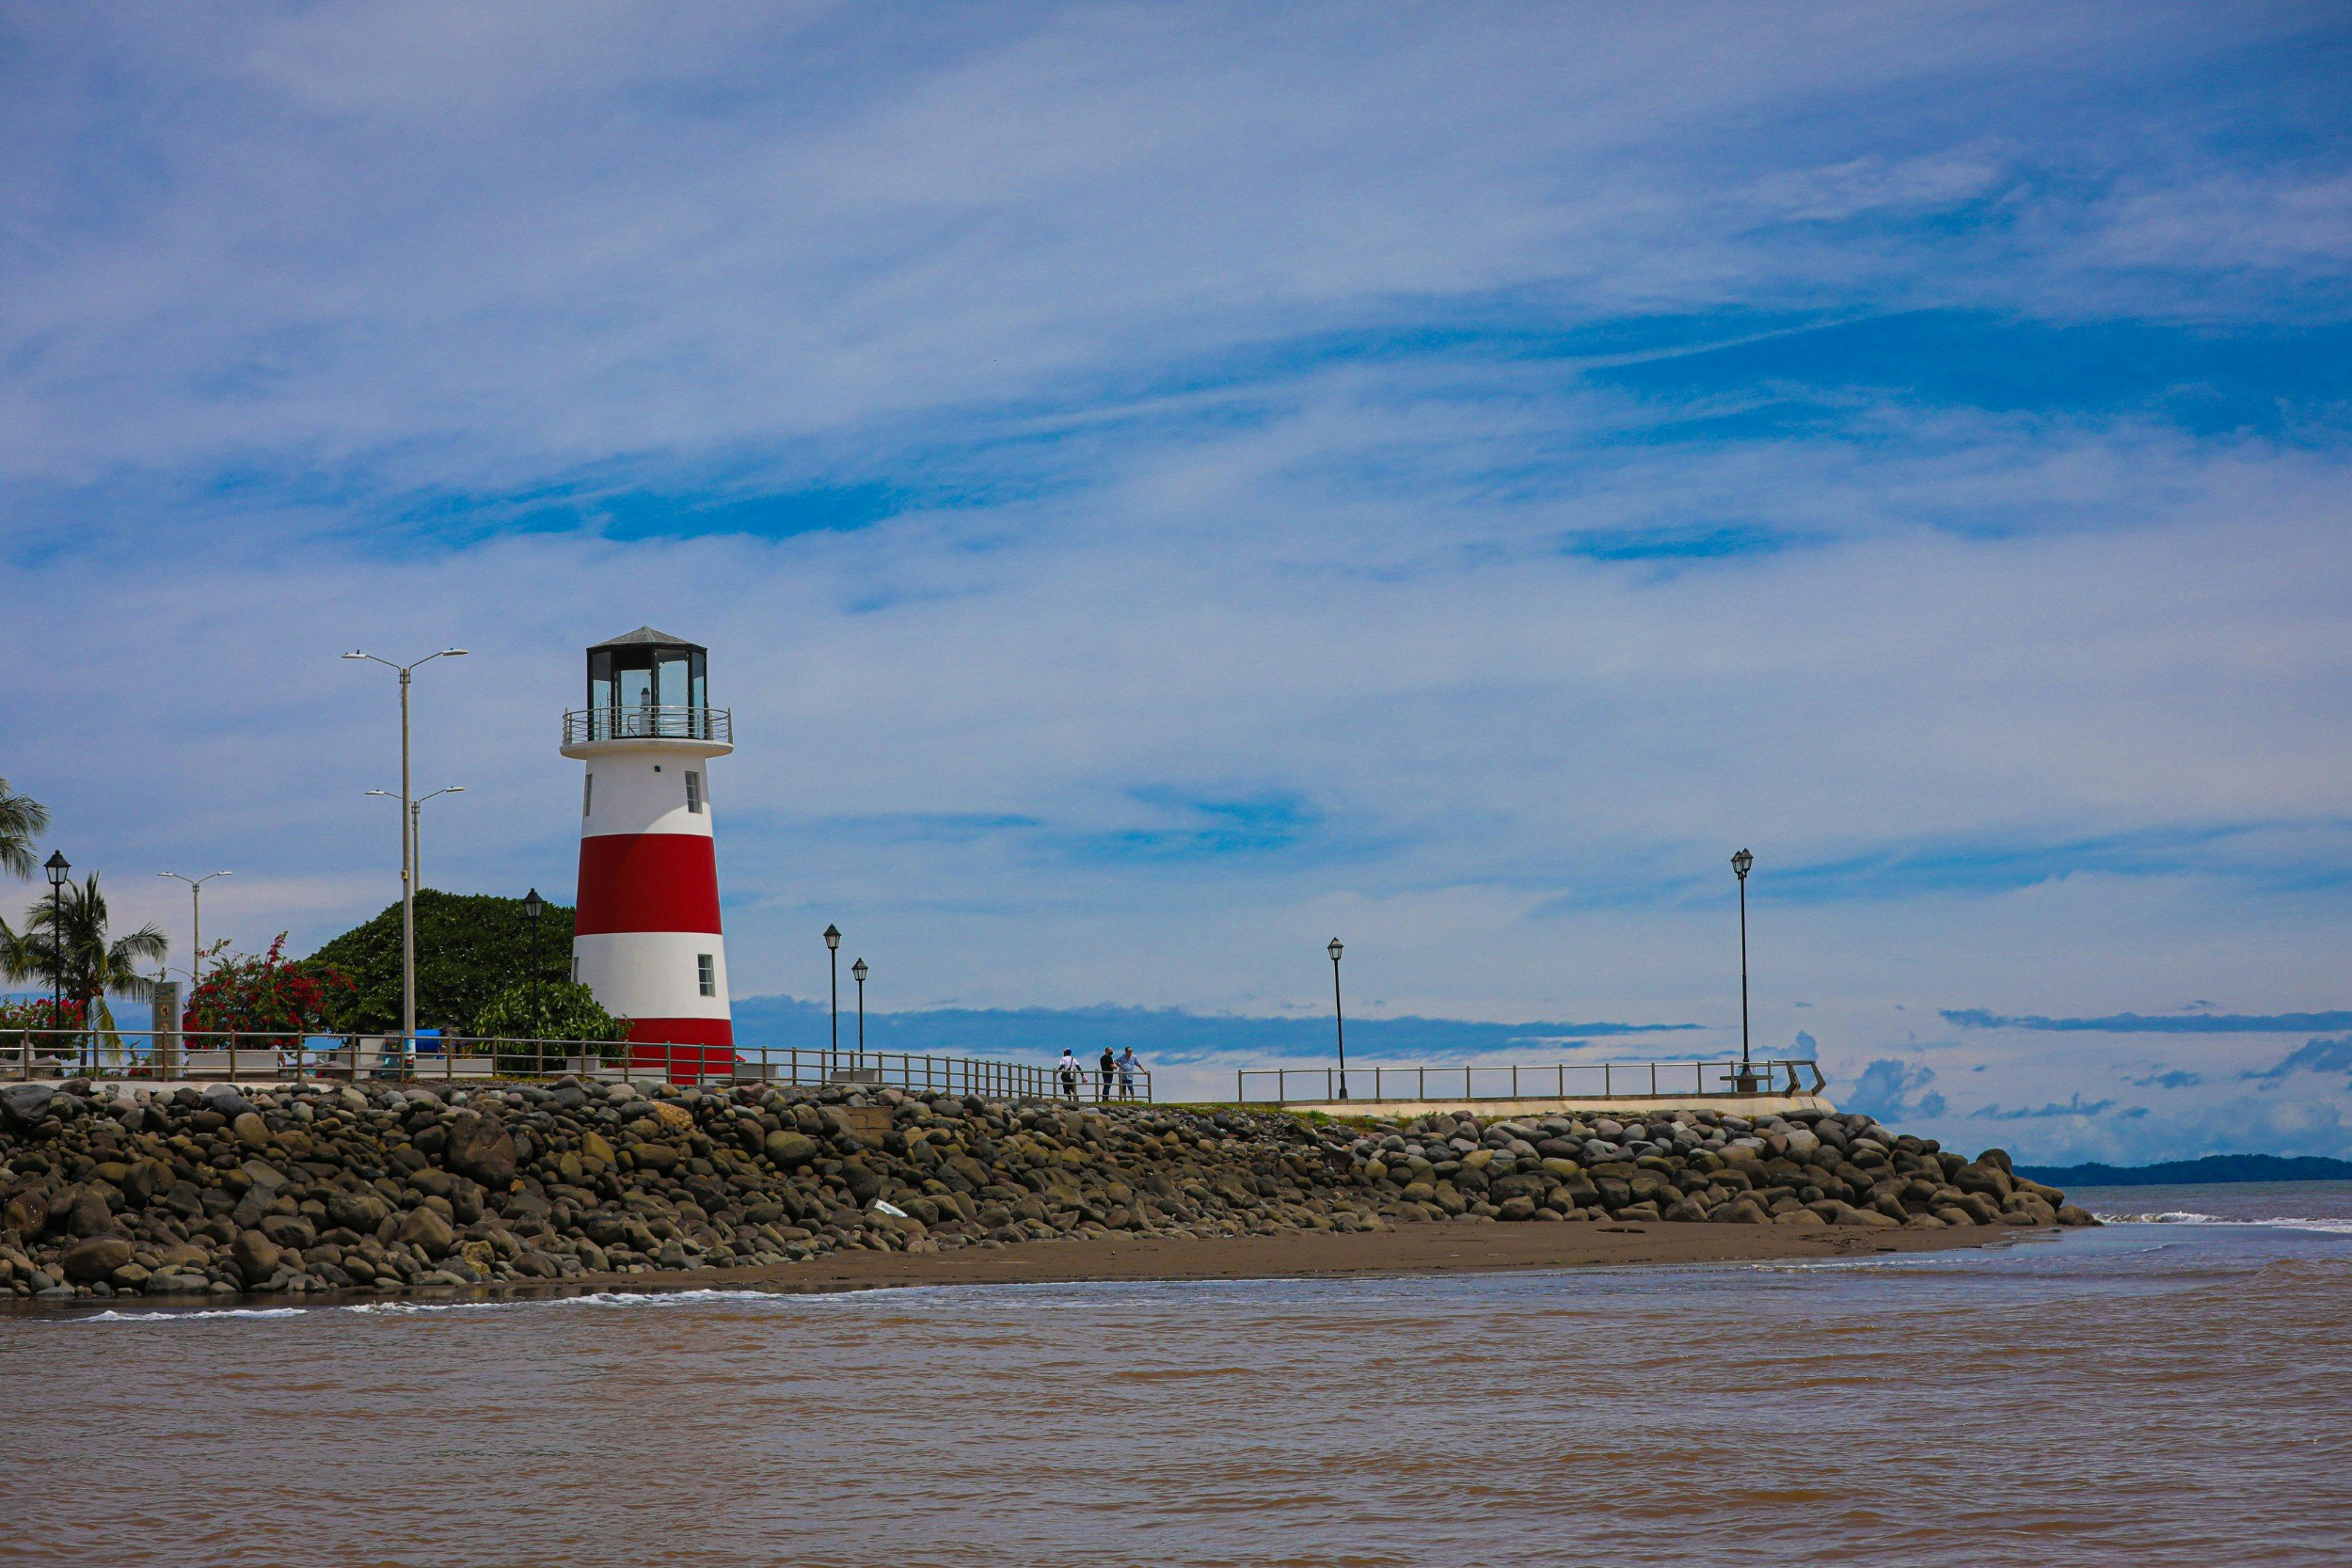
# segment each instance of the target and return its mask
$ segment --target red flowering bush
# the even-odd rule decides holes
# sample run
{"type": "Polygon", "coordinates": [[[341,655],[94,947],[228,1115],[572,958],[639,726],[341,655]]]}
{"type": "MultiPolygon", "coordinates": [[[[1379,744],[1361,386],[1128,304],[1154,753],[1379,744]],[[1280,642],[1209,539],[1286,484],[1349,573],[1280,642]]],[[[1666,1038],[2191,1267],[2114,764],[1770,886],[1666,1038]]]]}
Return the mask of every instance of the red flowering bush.
{"type": "Polygon", "coordinates": [[[235,1044],[293,1050],[308,1036],[330,1033],[331,993],[354,989],[350,979],[332,967],[306,966],[282,958],[286,933],[279,934],[263,956],[241,956],[216,961],[189,994],[182,1027],[189,1033],[232,1031],[243,1037],[235,1044]]]}
{"type": "Polygon", "coordinates": [[[33,1052],[75,1050],[76,1043],[50,1031],[80,1031],[87,1027],[87,1009],[83,1002],[68,999],[60,1007],[48,997],[19,1001],[0,1000],[0,1051],[13,1055],[30,1048],[33,1052]]]}

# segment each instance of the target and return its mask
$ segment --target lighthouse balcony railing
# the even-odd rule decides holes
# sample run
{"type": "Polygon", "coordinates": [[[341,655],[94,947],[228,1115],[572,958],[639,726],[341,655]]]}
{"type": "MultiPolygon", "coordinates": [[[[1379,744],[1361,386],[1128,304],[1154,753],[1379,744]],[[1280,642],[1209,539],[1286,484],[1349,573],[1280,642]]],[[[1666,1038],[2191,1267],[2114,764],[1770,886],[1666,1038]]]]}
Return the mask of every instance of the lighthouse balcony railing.
{"type": "Polygon", "coordinates": [[[701,706],[639,705],[631,706],[605,706],[568,711],[564,715],[564,742],[565,746],[603,741],[643,739],[684,739],[732,745],[731,710],[701,706]]]}

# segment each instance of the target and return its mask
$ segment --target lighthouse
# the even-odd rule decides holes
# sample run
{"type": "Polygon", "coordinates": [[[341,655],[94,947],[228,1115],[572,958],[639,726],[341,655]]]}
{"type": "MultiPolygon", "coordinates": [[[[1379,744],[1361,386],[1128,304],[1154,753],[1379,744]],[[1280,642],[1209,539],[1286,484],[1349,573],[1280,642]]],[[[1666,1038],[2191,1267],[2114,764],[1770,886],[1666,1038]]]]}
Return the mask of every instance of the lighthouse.
{"type": "Polygon", "coordinates": [[[587,650],[587,706],[564,715],[563,754],[585,763],[573,970],[608,1012],[630,1020],[634,1062],[668,1065],[675,1079],[731,1070],[733,1040],[717,879],[708,762],[732,752],[731,715],[707,702],[707,649],[643,626],[587,650]]]}

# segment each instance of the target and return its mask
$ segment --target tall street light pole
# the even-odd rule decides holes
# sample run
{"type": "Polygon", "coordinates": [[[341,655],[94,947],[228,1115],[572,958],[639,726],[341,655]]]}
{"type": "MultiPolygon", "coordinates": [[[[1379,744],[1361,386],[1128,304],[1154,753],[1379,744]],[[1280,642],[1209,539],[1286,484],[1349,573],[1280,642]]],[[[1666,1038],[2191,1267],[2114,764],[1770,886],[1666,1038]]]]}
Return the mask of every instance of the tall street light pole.
{"type": "Polygon", "coordinates": [[[393,670],[398,673],[401,725],[402,873],[402,1024],[404,1055],[413,1051],[416,1032],[416,987],[413,905],[413,832],[416,818],[412,810],[410,692],[412,671],[436,657],[467,656],[469,650],[448,647],[405,666],[357,648],[341,656],[344,659],[374,661],[393,670]]]}
{"type": "Polygon", "coordinates": [[[1343,945],[1336,937],[1329,942],[1327,949],[1334,967],[1334,1003],[1339,1065],[1339,1099],[1344,1101],[1347,1097],[1344,1057],[1343,1012],[1342,1006],[1340,969],[1343,945]]]}
{"type": "Polygon", "coordinates": [[[53,895],[52,949],[53,953],[53,1011],[51,1022],[53,1028],[63,1029],[62,994],[65,961],[62,891],[70,876],[71,864],[60,851],[54,851],[44,865],[53,895]]]}
{"type": "Polygon", "coordinates": [[[191,989],[200,983],[201,936],[200,914],[200,888],[204,881],[231,875],[230,871],[222,870],[198,878],[190,878],[179,873],[167,871],[158,873],[158,877],[181,880],[190,885],[192,899],[192,943],[189,969],[191,989]]]}
{"type": "Polygon", "coordinates": [[[1740,1085],[1743,1091],[1753,1087],[1754,1078],[1750,1062],[1750,1013],[1744,887],[1755,858],[1750,851],[1744,847],[1732,857],[1732,865],[1739,883],[1741,979],[1742,1037],[1740,1085]]]}
{"type": "Polygon", "coordinates": [[[831,1030],[831,1052],[835,1070],[838,1066],[838,970],[837,955],[842,934],[830,923],[823,935],[830,955],[832,976],[831,1030]]]}
{"type": "Polygon", "coordinates": [[[856,1033],[856,1067],[863,1068],[864,1031],[864,986],[870,970],[862,958],[853,962],[851,971],[856,986],[857,1028],[856,1033]]]}
{"type": "MultiPolygon", "coordinates": [[[[465,792],[466,786],[452,785],[441,788],[408,803],[409,828],[405,852],[410,875],[417,888],[421,891],[421,810],[422,804],[441,795],[465,792]]],[[[398,799],[390,791],[370,790],[365,792],[368,796],[389,799],[398,799]]]]}

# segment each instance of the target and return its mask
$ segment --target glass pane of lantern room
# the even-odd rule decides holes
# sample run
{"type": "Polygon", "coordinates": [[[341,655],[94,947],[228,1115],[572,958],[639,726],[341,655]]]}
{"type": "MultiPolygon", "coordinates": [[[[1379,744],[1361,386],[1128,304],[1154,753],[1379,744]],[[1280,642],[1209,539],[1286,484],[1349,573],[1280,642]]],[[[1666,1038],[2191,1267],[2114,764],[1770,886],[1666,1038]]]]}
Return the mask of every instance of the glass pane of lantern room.
{"type": "Polygon", "coordinates": [[[698,709],[707,707],[707,653],[701,650],[694,650],[691,655],[690,705],[698,709]]]}
{"type": "Polygon", "coordinates": [[[657,685],[657,704],[665,708],[683,708],[689,705],[689,675],[688,650],[684,648],[661,648],[655,651],[657,685]]]}
{"type": "Polygon", "coordinates": [[[588,680],[588,705],[591,709],[608,708],[614,704],[614,687],[612,652],[608,649],[590,652],[588,680]]]}
{"type": "MultiPolygon", "coordinates": [[[[651,710],[654,700],[653,673],[649,667],[641,664],[635,668],[620,668],[615,671],[616,688],[625,733],[638,735],[650,733],[651,710]]],[[[616,658],[616,665],[623,664],[624,660],[616,658]]]]}

